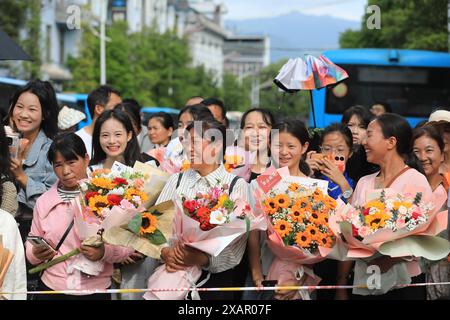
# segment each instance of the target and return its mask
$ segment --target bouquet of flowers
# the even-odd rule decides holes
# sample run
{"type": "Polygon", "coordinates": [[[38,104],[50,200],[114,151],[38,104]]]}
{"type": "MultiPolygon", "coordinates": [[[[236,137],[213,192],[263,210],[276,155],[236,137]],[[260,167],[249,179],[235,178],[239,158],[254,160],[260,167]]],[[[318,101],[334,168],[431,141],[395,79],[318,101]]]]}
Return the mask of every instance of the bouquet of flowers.
{"type": "MultiPolygon", "coordinates": [[[[390,272],[402,275],[404,281],[409,281],[411,277],[419,275],[421,271],[418,259],[422,257],[431,260],[439,260],[445,258],[450,253],[450,244],[446,239],[435,236],[447,228],[447,210],[439,212],[445,199],[435,199],[431,202],[425,201],[422,196],[422,192],[412,187],[402,193],[398,193],[391,189],[374,190],[368,197],[368,201],[362,206],[353,207],[349,205],[340,206],[334,216],[330,217],[330,226],[335,234],[345,239],[349,249],[347,254],[348,258],[357,259],[355,270],[355,283],[363,283],[367,276],[365,263],[382,255],[394,258],[404,258],[405,262],[394,266],[390,272]]],[[[374,291],[369,294],[384,293],[396,284],[385,274],[381,291],[374,291]]],[[[365,289],[357,289],[363,294],[367,294],[365,289]]]]}
{"type": "MultiPolygon", "coordinates": [[[[252,230],[258,229],[266,230],[266,222],[264,216],[254,216],[249,204],[241,199],[234,199],[230,198],[227,184],[220,187],[211,188],[207,193],[199,193],[193,198],[183,197],[176,199],[177,211],[174,224],[177,240],[212,256],[217,256],[234,240],[252,230]]],[[[201,275],[201,268],[196,265],[185,270],[172,273],[167,272],[164,264],[156,269],[148,282],[148,288],[178,287],[182,288],[195,286],[201,275]]],[[[188,292],[148,292],[144,295],[144,299],[166,299],[179,300],[184,298],[188,292]]]]}
{"type": "MultiPolygon", "coordinates": [[[[325,257],[339,259],[343,254],[339,252],[345,250],[341,241],[335,237],[328,224],[329,215],[333,214],[337,206],[337,202],[326,194],[327,186],[326,182],[313,179],[288,176],[284,169],[279,169],[272,173],[268,172],[267,177],[261,176],[257,180],[260,187],[255,190],[256,200],[256,209],[265,213],[268,221],[267,236],[267,244],[275,256],[268,273],[268,279],[276,280],[280,283],[296,283],[300,285],[317,285],[321,279],[315,275],[311,269],[306,266],[322,261],[325,257]],[[279,174],[278,182],[272,183],[263,181],[270,178],[279,174]],[[269,184],[269,190],[264,190],[264,184],[269,184]]],[[[293,298],[309,299],[309,292],[301,290],[293,298]]]]}
{"type": "Polygon", "coordinates": [[[173,201],[166,201],[136,214],[126,225],[111,228],[105,231],[103,235],[103,240],[108,243],[114,245],[119,245],[132,248],[148,257],[159,259],[161,253],[162,245],[166,243],[172,234],[172,227],[175,210],[173,201]]]}
{"type": "MultiPolygon", "coordinates": [[[[143,204],[148,200],[148,196],[143,190],[146,177],[143,173],[134,170],[119,163],[114,163],[112,170],[102,169],[92,172],[87,179],[80,181],[80,185],[81,195],[76,202],[77,209],[74,214],[74,224],[75,230],[83,245],[98,247],[104,242],[102,236],[103,232],[113,227],[122,225],[126,223],[136,215],[136,213],[144,210],[143,204]]],[[[71,273],[75,269],[79,270],[84,273],[95,276],[102,272],[104,265],[102,261],[91,262],[82,255],[78,255],[80,251],[76,248],[67,254],[40,265],[30,271],[30,273],[35,273],[48,268],[73,256],[76,256],[70,265],[68,272],[71,273]]]]}

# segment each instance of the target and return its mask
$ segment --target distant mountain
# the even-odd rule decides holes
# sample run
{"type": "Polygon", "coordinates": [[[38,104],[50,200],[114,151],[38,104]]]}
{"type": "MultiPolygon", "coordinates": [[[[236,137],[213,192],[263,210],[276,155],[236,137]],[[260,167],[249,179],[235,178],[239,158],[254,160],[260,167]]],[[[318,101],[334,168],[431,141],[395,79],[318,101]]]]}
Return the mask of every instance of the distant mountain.
{"type": "Polygon", "coordinates": [[[310,50],[313,49],[334,49],[339,47],[339,37],[340,33],[348,29],[359,29],[361,23],[328,16],[320,16],[308,15],[297,12],[290,13],[270,18],[260,18],[244,20],[225,20],[225,26],[236,34],[253,35],[265,35],[269,36],[271,45],[271,62],[275,62],[283,58],[295,57],[300,56],[304,53],[317,53],[325,50],[310,50]],[[300,48],[305,50],[296,50],[300,48]]]}

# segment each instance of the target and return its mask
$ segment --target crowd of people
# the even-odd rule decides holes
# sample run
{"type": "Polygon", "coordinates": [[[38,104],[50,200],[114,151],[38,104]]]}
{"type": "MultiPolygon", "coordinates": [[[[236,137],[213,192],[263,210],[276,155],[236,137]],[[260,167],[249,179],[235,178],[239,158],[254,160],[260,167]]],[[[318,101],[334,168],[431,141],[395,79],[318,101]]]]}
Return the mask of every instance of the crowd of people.
{"type": "MultiPolygon", "coordinates": [[[[177,126],[169,114],[163,112],[152,114],[147,123],[142,124],[139,103],[133,99],[123,99],[119,91],[109,86],[101,86],[90,93],[87,100],[92,123],[75,132],[76,124],[84,118],[74,110],[60,110],[53,87],[47,81],[33,80],[16,92],[10,100],[10,108],[4,123],[7,127],[0,126],[0,231],[4,246],[16,253],[0,291],[17,293],[3,295],[7,299],[67,300],[72,299],[143,299],[143,293],[71,295],[66,294],[26,295],[23,291],[45,291],[66,290],[74,277],[78,277],[79,289],[146,289],[148,279],[163,261],[169,273],[195,265],[201,267],[202,273],[198,282],[204,287],[229,287],[262,286],[267,277],[274,254],[266,244],[264,231],[255,230],[235,240],[216,257],[180,243],[172,243],[163,248],[160,259],[147,257],[131,248],[107,244],[96,247],[83,245],[73,226],[74,199],[80,196],[78,183],[96,169],[111,169],[116,161],[132,167],[136,161],[149,163],[165,171],[165,163],[169,158],[171,166],[181,167],[190,159],[190,169],[170,176],[156,203],[172,199],[175,194],[189,196],[216,186],[219,181],[233,186],[229,193],[254,205],[257,177],[274,168],[287,167],[291,176],[310,177],[328,181],[328,196],[355,205],[363,205],[370,190],[389,187],[401,193],[410,183],[422,187],[426,196],[447,199],[449,186],[445,173],[450,170],[450,111],[439,110],[430,115],[430,119],[413,129],[402,116],[393,113],[388,103],[377,102],[370,109],[363,106],[349,106],[342,116],[342,121],[313,132],[293,115],[286,119],[278,119],[268,110],[261,108],[248,109],[242,116],[239,133],[234,144],[256,155],[249,177],[237,177],[224,169],[223,160],[226,146],[203,134],[209,129],[217,129],[225,140],[228,123],[224,102],[214,98],[192,97],[179,112],[177,126]],[[98,276],[89,276],[72,271],[68,260],[33,276],[25,272],[34,266],[69,252],[80,247],[81,254],[90,261],[103,261],[106,265],[98,276]],[[19,154],[9,154],[10,131],[21,134],[19,154]],[[52,247],[36,246],[26,239],[30,236],[41,237],[52,247]],[[344,170],[327,157],[321,155],[337,155],[344,170]],[[200,130],[195,127],[195,122],[201,122],[200,130]],[[206,154],[214,159],[206,159],[206,154]]],[[[344,299],[441,299],[450,296],[450,285],[393,289],[384,294],[364,296],[345,289],[317,290],[311,297],[318,300],[344,299]]],[[[352,285],[358,268],[365,267],[360,262],[327,259],[313,266],[314,272],[323,279],[319,285],[352,285]]],[[[295,291],[200,292],[200,298],[207,300],[234,299],[272,299],[289,300],[295,298],[295,291]]],[[[447,258],[441,261],[424,263],[421,275],[411,279],[412,283],[449,281],[450,270],[447,258]]],[[[383,256],[373,261],[386,277],[399,277],[404,267],[404,260],[383,256]]],[[[440,235],[448,240],[448,230],[440,235]]]]}

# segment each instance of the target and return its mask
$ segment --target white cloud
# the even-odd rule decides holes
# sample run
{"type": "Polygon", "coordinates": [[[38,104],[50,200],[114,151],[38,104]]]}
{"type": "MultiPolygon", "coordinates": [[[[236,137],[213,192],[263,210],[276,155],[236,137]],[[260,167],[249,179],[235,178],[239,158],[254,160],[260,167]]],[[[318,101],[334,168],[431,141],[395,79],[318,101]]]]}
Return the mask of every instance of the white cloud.
{"type": "Polygon", "coordinates": [[[294,11],[299,11],[307,14],[318,15],[327,15],[350,20],[359,21],[364,14],[364,10],[367,0],[222,0],[228,8],[228,14],[224,17],[227,19],[245,19],[276,16],[294,11]]]}

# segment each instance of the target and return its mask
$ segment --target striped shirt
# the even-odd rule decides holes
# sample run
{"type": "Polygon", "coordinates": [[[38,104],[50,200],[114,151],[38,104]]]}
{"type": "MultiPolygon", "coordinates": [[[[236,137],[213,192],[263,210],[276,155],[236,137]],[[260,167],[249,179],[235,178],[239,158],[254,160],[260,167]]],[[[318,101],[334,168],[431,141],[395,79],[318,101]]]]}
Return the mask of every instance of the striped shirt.
{"type": "Polygon", "coordinates": [[[80,194],[80,190],[79,189],[73,190],[65,190],[59,187],[57,189],[58,194],[64,202],[69,202],[75,198],[80,194]]]}
{"type": "MultiPolygon", "coordinates": [[[[183,196],[190,198],[194,198],[197,193],[205,193],[212,188],[216,186],[222,187],[225,184],[230,185],[232,181],[236,176],[227,172],[223,165],[222,165],[207,176],[203,177],[197,172],[191,169],[184,172],[178,188],[176,190],[179,174],[172,175],[169,179],[158,199],[157,204],[174,199],[176,195],[183,196]]],[[[241,236],[232,242],[216,257],[208,255],[209,259],[209,265],[203,268],[213,273],[217,273],[225,271],[235,267],[240,263],[246,247],[246,235],[241,236]]],[[[240,198],[248,202],[248,183],[243,179],[238,179],[232,191],[231,197],[235,199],[240,198]]]]}

